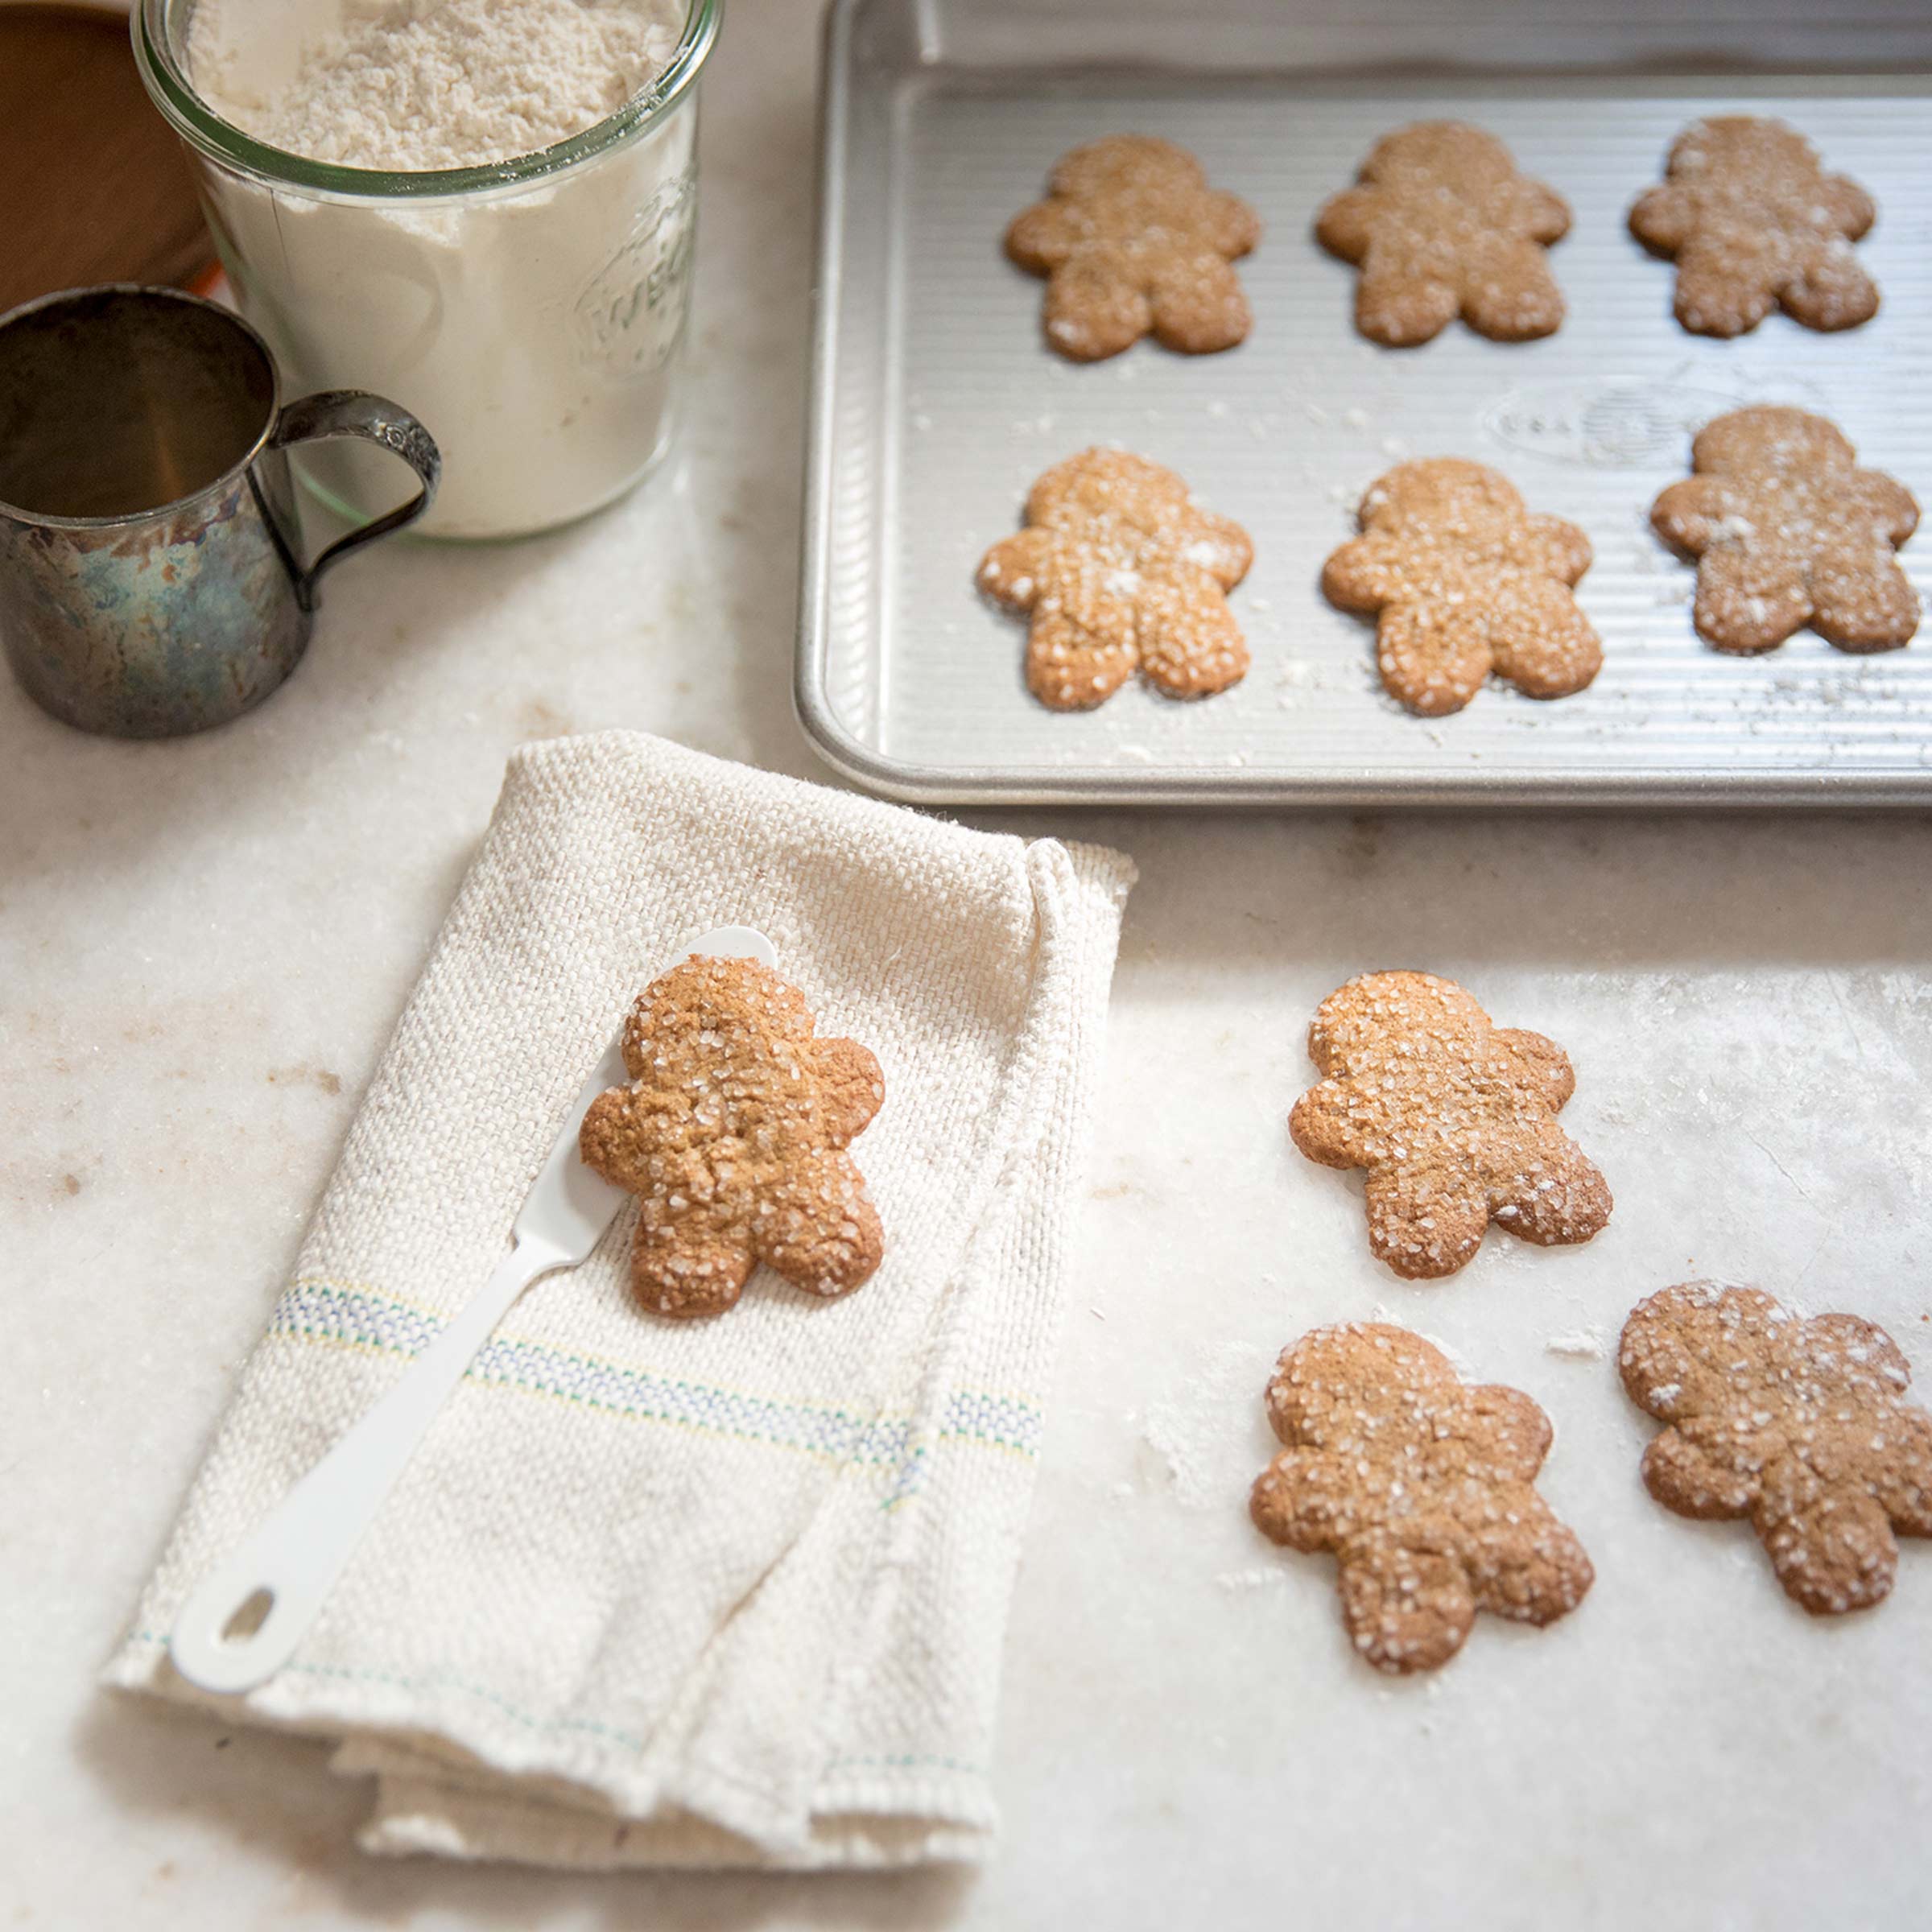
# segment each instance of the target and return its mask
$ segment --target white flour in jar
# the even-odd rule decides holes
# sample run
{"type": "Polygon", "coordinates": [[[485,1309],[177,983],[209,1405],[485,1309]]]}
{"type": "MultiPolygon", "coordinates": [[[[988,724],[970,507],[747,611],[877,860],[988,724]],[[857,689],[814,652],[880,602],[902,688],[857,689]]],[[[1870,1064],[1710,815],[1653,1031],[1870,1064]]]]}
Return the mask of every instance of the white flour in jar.
{"type": "Polygon", "coordinates": [[[275,80],[275,64],[250,76],[247,35],[261,33],[262,13],[246,0],[201,0],[192,17],[189,54],[197,88],[246,133],[292,154],[353,167],[412,171],[466,167],[535,152],[585,130],[647,88],[675,52],[683,10],[663,0],[394,0],[387,6],[348,1],[338,23],[300,36],[293,77],[275,80]]]}
{"type": "MultiPolygon", "coordinates": [[[[673,362],[684,318],[695,195],[695,114],[689,101],[584,161],[529,183],[491,185],[457,196],[336,195],[211,167],[203,182],[240,305],[283,359],[290,393],[325,386],[369,389],[401,403],[424,421],[444,453],[444,485],[422,530],[466,537],[515,535],[569,520],[622,493],[668,440],[673,362]]],[[[486,165],[536,151],[595,126],[651,85],[676,51],[685,14],[683,0],[200,0],[191,19],[188,53],[194,85],[216,113],[259,141],[314,161],[403,173],[486,165]]],[[[380,457],[351,447],[309,459],[312,474],[365,514],[394,500],[394,474],[380,457]]]]}

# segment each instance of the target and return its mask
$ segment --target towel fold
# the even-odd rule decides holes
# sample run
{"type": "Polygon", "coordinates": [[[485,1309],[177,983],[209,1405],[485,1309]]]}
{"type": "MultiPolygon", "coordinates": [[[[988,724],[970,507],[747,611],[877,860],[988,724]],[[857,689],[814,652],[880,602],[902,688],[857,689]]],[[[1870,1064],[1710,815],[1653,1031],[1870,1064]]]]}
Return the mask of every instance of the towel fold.
{"type": "Polygon", "coordinates": [[[1133,872],[1116,852],[989,835],[708,758],[630,733],[530,745],[514,756],[492,824],[367,1094],[299,1257],[108,1680],[337,1740],[336,1768],[377,1780],[367,1847],[584,1866],[878,1866],[980,1856],[995,1824],[989,1773],[1002,1632],[1031,1487],[1120,914],[1133,872]],[[760,1269],[727,1315],[677,1323],[640,1312],[627,1290],[628,1208],[588,1261],[528,1290],[448,1402],[289,1666],[241,1699],[204,1698],[167,1664],[165,1635],[190,1587],[389,1385],[489,1272],[567,1105],[641,987],[707,929],[740,922],[762,928],[825,1032],[862,1041],[881,1063],[886,1104],[853,1148],[887,1230],[884,1264],[855,1294],[825,1302],[760,1269]]]}

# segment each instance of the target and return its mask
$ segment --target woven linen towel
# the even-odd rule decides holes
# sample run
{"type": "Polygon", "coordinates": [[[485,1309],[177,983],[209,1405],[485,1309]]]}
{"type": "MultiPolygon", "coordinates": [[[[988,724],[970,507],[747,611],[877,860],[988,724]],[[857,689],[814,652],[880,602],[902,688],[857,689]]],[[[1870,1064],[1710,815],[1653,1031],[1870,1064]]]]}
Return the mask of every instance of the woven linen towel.
{"type": "Polygon", "coordinates": [[[1110,973],[1132,865],[1115,852],[984,834],[619,733],[526,746],[513,758],[491,826],[374,1080],[308,1238],[108,1680],[338,1740],[337,1768],[377,1778],[366,1847],[576,1865],[884,1866],[980,1856],[994,1823],[988,1770],[1003,1627],[1030,1489],[1110,973]],[[671,1323],[639,1312],[627,1292],[628,1208],[588,1262],[529,1289],[450,1399],[290,1666],[242,1699],[204,1699],[166,1662],[165,1635],[190,1587],[385,1389],[491,1269],[564,1110],[642,986],[708,928],[735,922],[762,927],[825,1032],[864,1042],[882,1064],[886,1104],[853,1148],[887,1230],[884,1264],[860,1290],[827,1302],[758,1270],[737,1307],[714,1320],[671,1323]]]}

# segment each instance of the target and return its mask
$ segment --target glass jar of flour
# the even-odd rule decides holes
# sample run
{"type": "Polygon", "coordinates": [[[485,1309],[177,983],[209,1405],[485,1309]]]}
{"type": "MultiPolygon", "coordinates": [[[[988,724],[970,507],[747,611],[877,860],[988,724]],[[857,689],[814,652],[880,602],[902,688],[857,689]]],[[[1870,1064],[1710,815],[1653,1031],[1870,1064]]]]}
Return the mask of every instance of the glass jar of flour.
{"type": "MultiPolygon", "coordinates": [[[[443,486],[422,531],[452,538],[507,538],[563,523],[610,502],[640,480],[667,451],[672,431],[696,229],[697,79],[716,32],[719,0],[141,0],[134,28],[136,56],[150,93],[195,156],[208,219],[239,308],[273,346],[295,394],[335,387],[372,390],[398,400],[427,426],[444,454],[443,486]]],[[[378,514],[401,491],[378,452],[331,446],[309,460],[306,480],[353,518],[378,514]]]]}

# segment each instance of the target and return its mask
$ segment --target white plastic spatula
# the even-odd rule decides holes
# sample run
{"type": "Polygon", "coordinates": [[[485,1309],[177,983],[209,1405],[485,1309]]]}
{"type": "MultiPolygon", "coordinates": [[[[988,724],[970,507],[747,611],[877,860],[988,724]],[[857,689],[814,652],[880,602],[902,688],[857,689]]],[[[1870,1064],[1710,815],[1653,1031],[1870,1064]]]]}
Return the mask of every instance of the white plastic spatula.
{"type": "MultiPolygon", "coordinates": [[[[171,1637],[171,1660],[182,1674],[205,1690],[242,1692],[264,1681],[290,1658],[448,1396],[522,1290],[543,1274],[586,1260],[626,1197],[592,1171],[579,1158],[578,1136],[583,1117],[598,1093],[630,1078],[613,1038],[560,1125],[557,1137],[514,1224],[511,1249],[481,1289],[452,1319],[395,1385],[299,1481],[254,1533],[196,1586],[178,1616],[171,1637]]],[[[772,944],[753,928],[733,926],[711,931],[679,953],[776,962],[772,944]]]]}

